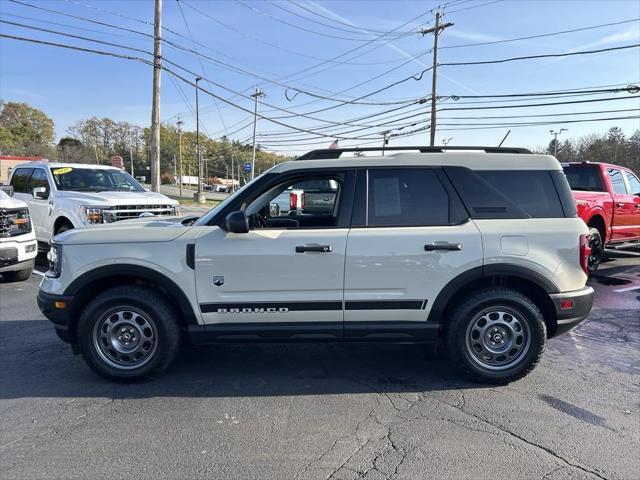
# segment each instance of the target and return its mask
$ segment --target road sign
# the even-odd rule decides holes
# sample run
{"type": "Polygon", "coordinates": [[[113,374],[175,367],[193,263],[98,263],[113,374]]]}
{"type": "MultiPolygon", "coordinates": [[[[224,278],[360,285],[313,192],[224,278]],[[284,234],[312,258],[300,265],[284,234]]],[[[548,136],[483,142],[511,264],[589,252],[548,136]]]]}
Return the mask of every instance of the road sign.
{"type": "Polygon", "coordinates": [[[244,165],[244,169],[245,173],[250,173],[252,169],[252,164],[250,163],[245,163],[244,165]]]}

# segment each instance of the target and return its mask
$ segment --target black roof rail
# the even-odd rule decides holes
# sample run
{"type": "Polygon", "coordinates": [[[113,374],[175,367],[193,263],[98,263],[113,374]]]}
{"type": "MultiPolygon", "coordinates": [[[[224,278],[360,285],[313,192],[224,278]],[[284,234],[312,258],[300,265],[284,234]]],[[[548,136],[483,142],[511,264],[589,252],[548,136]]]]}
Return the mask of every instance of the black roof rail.
{"type": "Polygon", "coordinates": [[[339,158],[345,152],[395,151],[408,151],[417,150],[421,153],[442,153],[453,150],[460,151],[468,150],[483,151],[487,153],[527,154],[533,154],[530,150],[524,148],[512,147],[493,147],[471,146],[398,146],[394,147],[377,147],[324,149],[312,150],[295,159],[298,160],[335,159],[339,158]]]}

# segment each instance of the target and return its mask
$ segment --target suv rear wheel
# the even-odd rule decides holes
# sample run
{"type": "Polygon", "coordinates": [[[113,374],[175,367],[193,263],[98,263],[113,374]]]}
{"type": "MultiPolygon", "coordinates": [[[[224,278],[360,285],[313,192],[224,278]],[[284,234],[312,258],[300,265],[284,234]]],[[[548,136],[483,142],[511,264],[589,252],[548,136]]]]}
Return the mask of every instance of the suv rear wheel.
{"type": "Polygon", "coordinates": [[[127,381],[153,376],[167,368],[178,353],[181,335],[175,312],[165,299],[154,291],[143,287],[128,285],[107,290],[96,297],[87,305],[80,317],[77,334],[80,350],[86,362],[95,373],[110,380],[127,381]]]}
{"type": "Polygon", "coordinates": [[[528,374],[537,364],[544,350],[546,338],[546,329],[543,317],[539,309],[529,298],[514,290],[496,287],[482,290],[470,296],[455,309],[446,328],[446,336],[447,346],[452,360],[475,380],[482,382],[502,384],[516,380],[528,374]]]}

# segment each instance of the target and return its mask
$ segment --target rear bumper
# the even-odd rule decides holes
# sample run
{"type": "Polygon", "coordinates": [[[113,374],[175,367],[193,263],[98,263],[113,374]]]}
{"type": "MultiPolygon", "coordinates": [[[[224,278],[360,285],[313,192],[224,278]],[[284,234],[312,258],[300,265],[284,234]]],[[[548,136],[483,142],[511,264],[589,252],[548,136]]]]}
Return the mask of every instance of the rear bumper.
{"type": "Polygon", "coordinates": [[[39,290],[37,297],[38,306],[43,315],[52,322],[59,338],[68,343],[71,343],[70,332],[70,327],[72,320],[71,314],[74,296],[67,296],[50,294],[39,290]],[[63,302],[65,308],[59,308],[63,302]]]}
{"type": "Polygon", "coordinates": [[[554,294],[550,295],[556,310],[557,328],[553,336],[557,336],[567,332],[585,319],[590,314],[594,299],[594,289],[588,286],[579,290],[554,294]]]}

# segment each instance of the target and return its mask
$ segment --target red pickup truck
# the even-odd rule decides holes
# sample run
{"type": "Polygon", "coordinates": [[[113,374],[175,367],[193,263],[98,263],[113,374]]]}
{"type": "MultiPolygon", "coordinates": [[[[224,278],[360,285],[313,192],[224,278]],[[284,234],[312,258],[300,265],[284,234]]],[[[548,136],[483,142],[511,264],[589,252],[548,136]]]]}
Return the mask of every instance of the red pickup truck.
{"type": "Polygon", "coordinates": [[[640,242],[640,181],[635,173],[624,167],[604,163],[588,162],[563,163],[564,171],[573,193],[578,213],[590,229],[590,240],[591,254],[588,263],[589,271],[595,271],[602,260],[605,247],[633,242],[640,242]]]}

